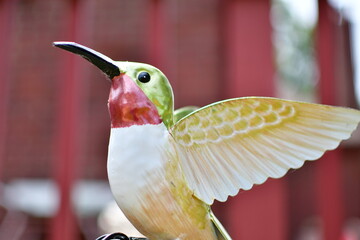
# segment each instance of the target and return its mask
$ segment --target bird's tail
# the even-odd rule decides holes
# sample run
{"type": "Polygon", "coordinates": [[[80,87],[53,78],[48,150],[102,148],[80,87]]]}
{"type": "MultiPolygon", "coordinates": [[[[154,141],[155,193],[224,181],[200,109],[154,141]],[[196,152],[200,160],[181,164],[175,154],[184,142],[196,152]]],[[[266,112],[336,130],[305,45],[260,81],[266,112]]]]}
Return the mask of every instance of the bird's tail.
{"type": "Polygon", "coordinates": [[[216,217],[212,211],[210,211],[210,215],[212,222],[214,226],[215,231],[218,238],[218,240],[232,240],[232,239],[220,222],[216,217]]]}

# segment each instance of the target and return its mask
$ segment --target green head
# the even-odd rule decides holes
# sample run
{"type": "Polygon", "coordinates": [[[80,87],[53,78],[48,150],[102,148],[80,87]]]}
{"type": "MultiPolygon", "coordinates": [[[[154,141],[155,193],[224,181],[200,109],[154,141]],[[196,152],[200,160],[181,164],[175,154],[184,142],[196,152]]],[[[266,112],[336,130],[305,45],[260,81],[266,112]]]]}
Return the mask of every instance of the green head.
{"type": "Polygon", "coordinates": [[[165,75],[158,69],[150,65],[141,63],[118,61],[114,61],[104,55],[93,50],[78,44],[70,42],[55,42],[54,46],[64,49],[79,55],[92,63],[104,72],[108,76],[111,81],[111,87],[109,99],[109,110],[111,119],[112,127],[127,127],[132,125],[155,124],[162,122],[169,128],[173,125],[173,94],[171,86],[165,75]]]}

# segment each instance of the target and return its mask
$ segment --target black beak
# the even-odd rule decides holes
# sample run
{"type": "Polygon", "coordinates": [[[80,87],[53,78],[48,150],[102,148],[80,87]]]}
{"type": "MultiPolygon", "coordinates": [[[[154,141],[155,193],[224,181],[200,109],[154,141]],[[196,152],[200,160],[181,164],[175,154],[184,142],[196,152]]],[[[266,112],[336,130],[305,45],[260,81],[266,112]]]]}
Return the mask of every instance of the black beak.
{"type": "Polygon", "coordinates": [[[103,72],[111,79],[115,77],[120,75],[120,71],[119,67],[115,64],[113,60],[106,56],[96,51],[76,43],[72,42],[54,42],[52,45],[71,52],[81,56],[96,66],[103,72]]]}

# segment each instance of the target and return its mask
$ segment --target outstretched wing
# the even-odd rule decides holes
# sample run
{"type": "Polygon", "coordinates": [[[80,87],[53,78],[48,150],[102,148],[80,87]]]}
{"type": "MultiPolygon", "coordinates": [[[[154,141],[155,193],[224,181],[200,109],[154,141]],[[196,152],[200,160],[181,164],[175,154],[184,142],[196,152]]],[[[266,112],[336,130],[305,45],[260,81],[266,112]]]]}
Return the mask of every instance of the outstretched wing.
{"type": "Polygon", "coordinates": [[[225,201],[227,197],[236,195],[240,189],[248,190],[255,184],[262,184],[268,177],[277,178],[281,177],[291,168],[298,168],[302,166],[305,160],[314,160],[320,158],[326,150],[334,149],[338,146],[341,140],[347,139],[356,128],[360,120],[360,111],[352,109],[284,100],[272,98],[249,97],[228,100],[215,103],[197,110],[181,120],[171,128],[171,133],[179,150],[179,155],[184,174],[189,185],[197,197],[201,199],[208,204],[212,204],[213,200],[225,201]]]}

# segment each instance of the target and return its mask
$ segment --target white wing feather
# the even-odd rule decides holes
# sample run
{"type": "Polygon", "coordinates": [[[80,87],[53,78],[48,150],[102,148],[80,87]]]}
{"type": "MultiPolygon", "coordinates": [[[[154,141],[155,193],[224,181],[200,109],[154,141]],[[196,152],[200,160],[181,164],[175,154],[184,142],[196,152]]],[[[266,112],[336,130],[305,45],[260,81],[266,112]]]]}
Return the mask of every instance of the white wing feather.
{"type": "Polygon", "coordinates": [[[240,189],[248,190],[255,184],[262,184],[268,177],[277,178],[281,177],[291,168],[300,168],[306,160],[314,160],[320,158],[326,150],[335,149],[343,139],[347,139],[356,128],[360,120],[360,111],[344,108],[290,101],[272,98],[259,98],[253,97],[227,100],[207,106],[196,111],[180,121],[170,130],[177,146],[183,171],[190,188],[194,191],[195,195],[208,204],[212,204],[214,200],[225,201],[227,197],[236,195],[240,189]]]}

